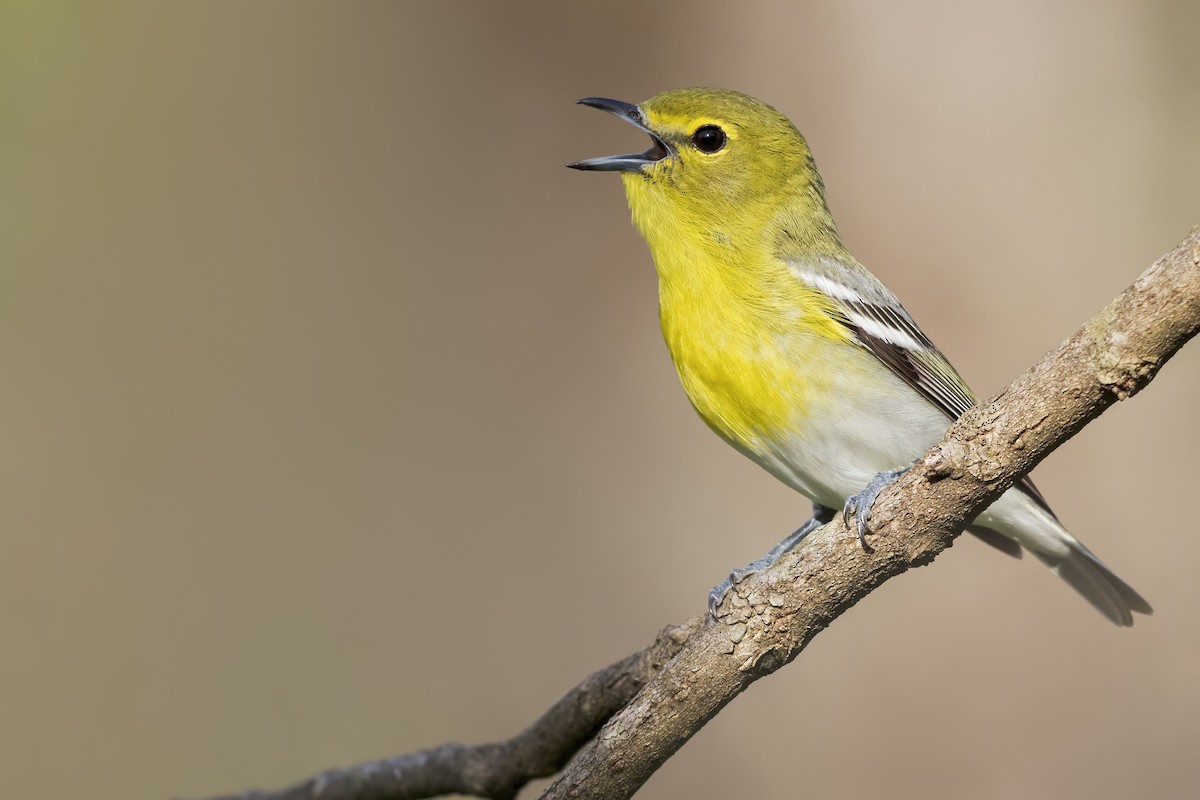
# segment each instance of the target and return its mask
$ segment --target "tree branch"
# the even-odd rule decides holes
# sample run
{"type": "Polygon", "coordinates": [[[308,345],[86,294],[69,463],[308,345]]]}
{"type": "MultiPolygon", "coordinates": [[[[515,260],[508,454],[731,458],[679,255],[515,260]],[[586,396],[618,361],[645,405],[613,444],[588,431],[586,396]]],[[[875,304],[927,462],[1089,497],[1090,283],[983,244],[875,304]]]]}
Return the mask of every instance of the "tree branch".
{"type": "Polygon", "coordinates": [[[700,627],[701,617],[661,630],[653,644],[585,678],[524,731],[506,741],[479,745],[448,744],[405,755],[323,772],[291,787],[273,791],[254,790],[214,798],[210,800],[307,800],[314,797],[329,800],[406,800],[454,793],[503,800],[513,797],[530,780],[555,774],[612,714],[624,706],[700,627]]]}
{"type": "Polygon", "coordinates": [[[474,747],[455,745],[327,773],[280,792],[236,795],[244,800],[292,800],[320,797],[330,800],[391,800],[429,796],[453,791],[497,798],[510,798],[527,779],[550,774],[611,712],[616,712],[582,748],[543,797],[629,798],[655,771],[728,702],[754,682],[794,659],[821,630],[887,579],[928,562],[950,545],[970,520],[1047,455],[1119,399],[1130,397],[1150,382],[1160,367],[1200,329],[1200,226],[1096,316],[998,396],[966,413],[910,472],[880,495],[872,511],[872,552],[866,553],[839,517],[809,536],[805,543],[769,569],[737,585],[723,603],[720,620],[708,625],[702,616],[661,634],[654,646],[591,676],[524,732],[508,742],[474,747]],[[670,658],[626,706],[626,699],[666,657],[670,658]],[[588,702],[601,686],[621,689],[588,702]]]}

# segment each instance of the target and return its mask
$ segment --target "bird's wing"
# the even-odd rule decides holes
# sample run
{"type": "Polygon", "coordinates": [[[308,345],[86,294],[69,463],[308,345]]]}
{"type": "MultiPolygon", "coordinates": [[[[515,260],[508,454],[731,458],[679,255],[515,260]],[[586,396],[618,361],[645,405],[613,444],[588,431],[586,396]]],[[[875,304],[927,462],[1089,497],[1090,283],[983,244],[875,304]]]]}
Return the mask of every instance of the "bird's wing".
{"type": "MultiPolygon", "coordinates": [[[[857,262],[821,258],[803,261],[787,260],[792,273],[809,287],[831,299],[827,313],[846,328],[852,339],[870,352],[892,372],[954,420],[978,403],[978,399],[956,370],[921,329],[891,291],[857,262]]],[[[1025,477],[1017,485],[1053,516],[1047,503],[1029,478],[1025,477]]]]}

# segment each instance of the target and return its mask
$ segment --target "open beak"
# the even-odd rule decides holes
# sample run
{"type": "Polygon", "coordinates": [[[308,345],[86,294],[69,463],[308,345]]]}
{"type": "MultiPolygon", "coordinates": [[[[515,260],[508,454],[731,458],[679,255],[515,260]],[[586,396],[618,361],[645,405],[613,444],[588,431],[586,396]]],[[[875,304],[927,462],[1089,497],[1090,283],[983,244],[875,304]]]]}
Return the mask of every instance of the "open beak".
{"type": "Polygon", "coordinates": [[[643,153],[592,158],[566,165],[572,169],[602,171],[638,171],[648,165],[674,154],[671,148],[646,127],[644,116],[638,106],[620,101],[604,98],[583,98],[578,103],[606,111],[628,122],[648,134],[652,141],[652,146],[643,153]]]}

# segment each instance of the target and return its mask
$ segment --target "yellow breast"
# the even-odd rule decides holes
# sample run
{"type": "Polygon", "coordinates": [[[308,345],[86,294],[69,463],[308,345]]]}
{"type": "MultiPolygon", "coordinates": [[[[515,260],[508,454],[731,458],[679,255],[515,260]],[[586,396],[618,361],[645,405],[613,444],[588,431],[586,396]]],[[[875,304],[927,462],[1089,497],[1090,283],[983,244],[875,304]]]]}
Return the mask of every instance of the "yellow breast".
{"type": "Polygon", "coordinates": [[[844,342],[846,334],[823,310],[824,298],[801,284],[780,261],[758,252],[758,263],[750,263],[729,249],[689,247],[684,238],[677,237],[651,247],[659,275],[661,323],[665,339],[685,391],[704,421],[726,439],[753,452],[762,452],[764,442],[778,441],[801,426],[811,409],[812,398],[824,396],[828,377],[819,355],[832,340],[844,342]]]}
{"type": "Polygon", "coordinates": [[[820,361],[833,344],[848,342],[848,332],[831,317],[831,301],[798,280],[778,253],[779,231],[785,228],[777,216],[789,212],[789,208],[755,210],[743,204],[728,205],[716,212],[703,195],[689,194],[663,183],[662,176],[622,173],[635,225],[648,243],[659,277],[661,327],[688,398],[708,425],[736,446],[762,455],[765,443],[777,441],[803,424],[816,397],[828,396],[829,367],[820,361]]]}

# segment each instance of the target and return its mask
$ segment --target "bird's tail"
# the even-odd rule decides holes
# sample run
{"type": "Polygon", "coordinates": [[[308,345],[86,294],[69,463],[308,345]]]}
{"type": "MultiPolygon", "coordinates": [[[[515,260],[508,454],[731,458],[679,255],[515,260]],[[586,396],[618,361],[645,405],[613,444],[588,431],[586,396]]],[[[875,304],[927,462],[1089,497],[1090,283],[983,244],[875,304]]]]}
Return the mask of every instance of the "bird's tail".
{"type": "Polygon", "coordinates": [[[1151,614],[1153,610],[1149,603],[1136,591],[1115,574],[1089,550],[1077,541],[1072,541],[1073,546],[1064,558],[1032,550],[1033,554],[1064,580],[1098,610],[1115,623],[1122,626],[1131,626],[1133,622],[1132,613],[1151,614]]]}
{"type": "Polygon", "coordinates": [[[1065,530],[1045,504],[1017,486],[1007,492],[976,519],[974,526],[987,528],[1013,540],[1031,552],[1072,587],[1092,605],[1117,625],[1129,626],[1133,624],[1133,613],[1152,614],[1151,605],[1131,587],[1116,575],[1085,546],[1065,530]]]}

